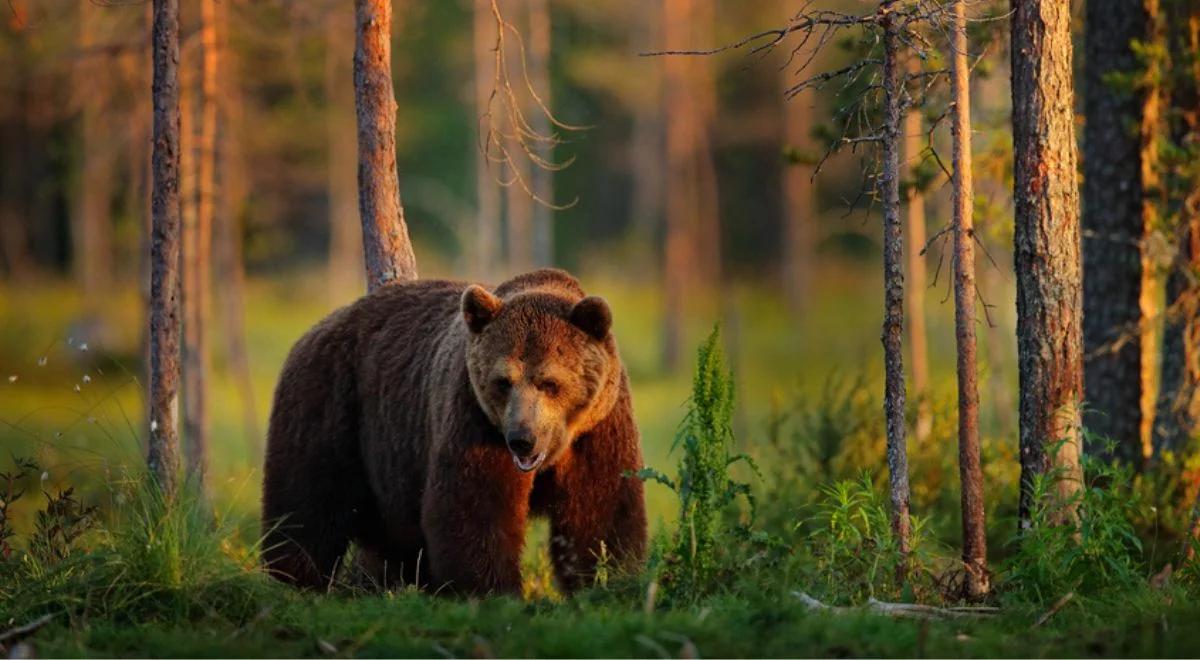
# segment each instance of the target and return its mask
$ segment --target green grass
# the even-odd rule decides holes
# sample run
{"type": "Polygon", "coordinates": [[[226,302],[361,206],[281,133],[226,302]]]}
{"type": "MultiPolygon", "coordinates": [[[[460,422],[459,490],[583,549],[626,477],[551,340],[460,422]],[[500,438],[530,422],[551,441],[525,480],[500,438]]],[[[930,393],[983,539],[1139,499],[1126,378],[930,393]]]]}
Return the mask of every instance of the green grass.
{"type": "MultiPolygon", "coordinates": [[[[82,305],[66,283],[0,292],[0,470],[15,456],[33,456],[46,470],[23,479],[27,494],[11,508],[16,559],[0,560],[0,632],[51,611],[58,616],[28,641],[45,656],[972,656],[1192,656],[1200,643],[1194,575],[1187,574],[1158,589],[1148,583],[1178,542],[1177,480],[1121,479],[1102,473],[1084,498],[1086,542],[1078,545],[1049,529],[1018,550],[1014,544],[1015,442],[1000,410],[985,416],[984,443],[991,543],[1001,615],[989,620],[927,622],[808,611],[794,594],[802,590],[832,604],[859,606],[869,597],[943,604],[957,541],[957,478],[953,444],[952,353],[935,352],[935,437],[910,447],[914,512],[924,520],[919,573],[906,589],[896,586],[882,493],[877,284],[848,274],[832,281],[805,316],[796,320],[763,288],[743,285],[728,293],[735,302],[691,309],[686,326],[690,353],[721,317],[737,395],[731,423],[730,454],[749,452],[763,469],[761,480],[740,465],[727,477],[752,484],[760,512],[751,534],[725,534],[707,585],[683,595],[671,589],[668,563],[680,505],[676,492],[651,482],[646,490],[656,549],[645,572],[616,576],[565,601],[548,585],[545,524],[535,525],[526,555],[527,597],[466,600],[410,591],[366,593],[336,582],[327,593],[299,593],[267,579],[257,568],[260,441],[245,435],[238,401],[217,336],[213,390],[213,502],[205,505],[189,495],[167,507],[140,475],[141,386],[134,366],[141,321],[136,295],[126,290],[102,311],[109,332],[85,351],[71,335],[82,305]],[[26,551],[48,497],[74,486],[82,503],[98,506],[97,524],[60,559],[26,551]],[[1066,592],[1076,596],[1042,626],[1033,625],[1066,592]]],[[[688,411],[690,372],[665,373],[658,367],[659,292],[603,277],[584,279],[590,290],[607,296],[630,377],[648,465],[677,480],[680,455],[670,450],[688,411]]],[[[264,427],[274,380],[292,342],[332,306],[319,279],[254,280],[247,327],[259,424],[264,427]]],[[[932,346],[944,345],[951,337],[949,309],[931,302],[932,346]]],[[[721,528],[735,530],[749,522],[745,505],[722,504],[721,528]]],[[[1014,374],[1009,353],[983,350],[997,361],[992,367],[1014,374]]],[[[984,390],[985,409],[1004,398],[984,390]]]]}

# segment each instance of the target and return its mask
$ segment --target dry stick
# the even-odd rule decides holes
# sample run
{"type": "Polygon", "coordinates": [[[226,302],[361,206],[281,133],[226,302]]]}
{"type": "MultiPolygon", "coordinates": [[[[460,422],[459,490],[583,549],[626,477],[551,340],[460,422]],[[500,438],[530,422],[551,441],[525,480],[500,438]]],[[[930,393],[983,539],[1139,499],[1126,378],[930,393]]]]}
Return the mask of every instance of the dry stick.
{"type": "Polygon", "coordinates": [[[1040,616],[1030,628],[1036,628],[1041,626],[1071,601],[1075,595],[1073,591],[1063,596],[1051,606],[1052,607],[1040,616]]]}
{"type": "Polygon", "coordinates": [[[954,282],[959,422],[959,463],[963,541],[962,557],[965,571],[962,595],[969,600],[979,600],[990,591],[986,554],[986,531],[978,423],[979,403],[976,360],[975,270],[969,78],[966,29],[965,0],[955,0],[953,8],[952,53],[953,70],[952,87],[954,110],[952,124],[954,175],[953,197],[954,211],[954,282]]]}
{"type": "Polygon", "coordinates": [[[871,613],[898,618],[911,618],[927,620],[937,620],[971,618],[985,618],[999,614],[999,608],[989,607],[966,607],[940,608],[918,604],[885,602],[870,598],[864,607],[843,607],[827,605],[803,592],[794,591],[793,595],[797,598],[810,610],[827,612],[837,614],[871,613]]]}
{"type": "Polygon", "coordinates": [[[0,648],[9,643],[16,641],[33,633],[48,624],[56,618],[57,614],[53,613],[49,613],[38,618],[28,623],[15,627],[0,634],[0,648]]]}
{"type": "Polygon", "coordinates": [[[883,199],[885,315],[881,337],[885,354],[885,399],[884,408],[887,430],[887,461],[889,470],[893,533],[902,558],[897,568],[900,582],[906,579],[910,546],[909,492],[905,418],[906,393],[903,363],[904,290],[902,236],[903,230],[899,212],[900,131],[902,110],[901,65],[899,58],[899,27],[889,2],[882,2],[880,6],[884,53],[882,74],[885,97],[881,188],[880,194],[883,199]]]}
{"type": "Polygon", "coordinates": [[[157,482],[168,496],[173,496],[177,485],[179,466],[179,452],[175,413],[179,386],[180,306],[180,282],[178,268],[180,253],[180,206],[179,183],[180,129],[178,72],[179,46],[178,0],[154,0],[153,9],[153,168],[150,329],[150,358],[148,404],[149,441],[148,465],[157,482]]]}
{"type": "Polygon", "coordinates": [[[364,258],[370,292],[393,280],[412,280],[417,278],[417,263],[408,234],[400,197],[395,146],[395,122],[397,109],[391,75],[391,0],[355,0],[356,39],[354,74],[358,135],[359,208],[363,230],[364,258]]]}

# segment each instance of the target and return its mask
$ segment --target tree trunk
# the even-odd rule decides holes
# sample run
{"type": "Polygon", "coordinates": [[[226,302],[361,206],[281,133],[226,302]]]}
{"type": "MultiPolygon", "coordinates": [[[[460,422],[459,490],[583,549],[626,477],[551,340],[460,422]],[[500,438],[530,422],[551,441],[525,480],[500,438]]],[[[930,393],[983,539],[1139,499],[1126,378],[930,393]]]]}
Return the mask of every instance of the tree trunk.
{"type": "Polygon", "coordinates": [[[104,75],[105,63],[102,54],[95,51],[98,24],[102,17],[101,11],[92,0],[81,0],[80,21],[80,48],[85,54],[77,59],[74,84],[80,97],[82,136],[80,186],[77,196],[72,239],[74,274],[83,297],[87,325],[94,331],[102,305],[109,291],[112,268],[112,233],[111,198],[113,190],[113,146],[108,138],[110,131],[105,117],[110,95],[108,76],[104,75]]]}
{"type": "Polygon", "coordinates": [[[964,596],[969,600],[979,600],[988,594],[990,587],[987,563],[983,484],[978,423],[979,405],[976,358],[976,295],[973,210],[973,177],[972,168],[968,47],[966,28],[965,0],[955,0],[952,48],[952,77],[953,113],[951,126],[953,143],[954,267],[955,327],[956,332],[959,428],[959,463],[963,538],[964,596]]]}
{"type": "Polygon", "coordinates": [[[359,206],[362,225],[364,256],[369,292],[393,280],[417,279],[417,265],[401,206],[396,159],[395,126],[397,109],[391,75],[391,0],[355,0],[356,18],[356,42],[354,70],[358,139],[358,158],[359,206]]]}
{"type": "MultiPolygon", "coordinates": [[[[502,53],[506,79],[513,88],[511,103],[504,103],[505,112],[504,127],[512,144],[507,153],[505,179],[509,184],[505,190],[507,266],[510,274],[526,272],[532,268],[534,261],[533,219],[535,202],[532,198],[532,166],[524,148],[534,149],[537,145],[522,133],[530,131],[526,124],[530,115],[528,104],[519,101],[527,96],[526,49],[511,31],[505,35],[505,46],[502,53]]],[[[525,26],[528,15],[526,0],[507,0],[503,6],[505,19],[514,26],[525,26]]]]}
{"type": "Polygon", "coordinates": [[[1147,37],[1147,17],[1143,2],[1124,0],[1090,0],[1086,5],[1086,35],[1084,103],[1086,118],[1084,144],[1083,227],[1085,390],[1087,404],[1084,421],[1089,430],[1116,443],[1111,453],[1103,442],[1095,443],[1088,451],[1104,458],[1141,466],[1142,380],[1141,322],[1142,266],[1141,244],[1147,229],[1142,209],[1149,204],[1143,189],[1143,156],[1138,133],[1129,128],[1138,124],[1152,103],[1152,94],[1117,89],[1105,78],[1111,74],[1133,75],[1143,67],[1133,50],[1133,42],[1147,37]]]}
{"type": "Polygon", "coordinates": [[[476,118],[478,137],[475,158],[477,209],[474,246],[476,275],[488,281],[495,276],[499,261],[501,243],[500,236],[501,194],[487,154],[486,135],[490,122],[491,100],[495,82],[495,50],[497,43],[497,31],[490,0],[474,0],[473,28],[476,118]]]}
{"type": "Polygon", "coordinates": [[[194,190],[186,189],[185,212],[194,198],[194,209],[184,215],[183,297],[184,313],[183,375],[184,404],[183,437],[189,475],[203,492],[206,488],[210,427],[208,396],[208,384],[211,368],[207,324],[210,318],[211,244],[213,221],[217,117],[215,0],[201,0],[200,32],[202,61],[199,95],[200,119],[198,130],[192,130],[196,86],[185,84],[182,123],[185,148],[184,177],[194,181],[194,190]]]}
{"type": "Polygon", "coordinates": [[[173,496],[176,490],[179,470],[179,453],[175,414],[179,386],[180,292],[179,266],[180,256],[180,196],[179,192],[180,124],[178,73],[179,50],[179,29],[178,0],[153,0],[153,80],[152,87],[154,118],[152,219],[153,224],[150,326],[151,330],[148,405],[149,433],[148,463],[151,473],[168,496],[173,496]]]}
{"type": "MultiPolygon", "coordinates": [[[[719,111],[715,75],[713,68],[714,57],[688,58],[695,92],[694,102],[676,111],[694,114],[690,122],[693,132],[695,178],[692,189],[696,196],[697,224],[695,235],[697,256],[700,267],[697,273],[701,278],[701,283],[711,291],[716,292],[723,286],[722,229],[718,174],[716,166],[713,134],[719,111]]],[[[715,3],[711,0],[702,0],[691,5],[692,43],[709,45],[714,41],[715,21],[715,3]]]]}
{"type": "Polygon", "coordinates": [[[899,53],[901,44],[900,29],[896,22],[890,0],[881,3],[884,49],[882,79],[885,98],[882,153],[882,175],[880,180],[883,216],[885,312],[882,333],[885,363],[885,385],[884,406],[887,436],[887,459],[889,474],[893,533],[899,550],[904,560],[899,568],[902,580],[907,572],[907,558],[910,552],[910,492],[908,476],[905,417],[906,397],[903,363],[904,279],[903,268],[903,228],[899,213],[900,201],[900,148],[903,105],[903,78],[899,53]]]}
{"type": "MultiPolygon", "coordinates": [[[[663,58],[649,58],[643,64],[646,68],[643,75],[651,79],[645,88],[647,95],[637,97],[631,110],[633,114],[633,126],[627,150],[632,181],[631,219],[632,223],[631,239],[637,249],[635,254],[643,268],[651,269],[661,261],[650,247],[657,244],[664,211],[665,153],[663,86],[663,58]]],[[[662,13],[657,5],[644,2],[638,12],[631,51],[642,49],[645,44],[660,43],[662,31],[660,27],[662,13]]]]}
{"type": "MultiPolygon", "coordinates": [[[[552,91],[549,72],[549,64],[551,48],[551,18],[548,0],[527,0],[529,35],[529,81],[545,109],[534,104],[531,110],[530,125],[535,134],[545,137],[550,136],[554,130],[545,110],[552,108],[552,91]]],[[[532,171],[531,188],[540,201],[535,204],[532,213],[532,260],[536,266],[551,266],[554,262],[554,243],[553,210],[550,206],[554,200],[553,181],[553,171],[544,167],[535,166],[532,171]]],[[[548,163],[553,162],[554,156],[552,142],[534,146],[539,156],[548,163]]]]}
{"type": "MultiPolygon", "coordinates": [[[[690,58],[673,56],[664,60],[664,107],[666,116],[666,194],[665,211],[666,221],[665,252],[663,268],[663,318],[662,363],[665,370],[674,372],[680,364],[685,296],[694,271],[697,245],[695,226],[698,216],[695,192],[694,160],[696,136],[692,98],[689,93],[691,85],[690,58]]],[[[692,0],[665,0],[663,4],[663,39],[669,48],[684,45],[693,13],[692,0]]]]}
{"type": "MultiPolygon", "coordinates": [[[[907,317],[910,348],[912,383],[917,402],[915,433],[918,442],[927,442],[932,431],[932,408],[930,399],[928,345],[925,312],[927,281],[925,257],[922,253],[926,242],[926,216],[925,195],[914,172],[912,184],[908,187],[907,248],[907,317]]],[[[920,163],[926,140],[920,108],[909,107],[904,117],[904,155],[909,166],[915,169],[920,163]]],[[[915,57],[909,57],[909,73],[918,73],[921,62],[915,57]]]]}
{"type": "MultiPolygon", "coordinates": [[[[219,68],[218,74],[220,109],[217,137],[218,191],[216,201],[214,226],[216,245],[214,258],[217,265],[216,288],[223,323],[229,369],[241,404],[243,429],[250,456],[261,457],[262,447],[250,360],[246,339],[245,307],[246,278],[242,243],[243,231],[241,222],[246,196],[244,152],[240,146],[244,138],[242,101],[234,51],[227,48],[228,38],[230,2],[219,2],[217,9],[219,68]]],[[[347,127],[352,126],[353,119],[351,111],[343,118],[347,127]]],[[[348,130],[344,141],[353,146],[353,137],[348,130]]],[[[344,164],[349,173],[353,167],[353,157],[344,164]]],[[[357,239],[352,250],[357,255],[361,255],[357,239]]],[[[352,271],[361,277],[361,264],[352,271]]],[[[351,213],[351,224],[358,228],[351,213]]],[[[345,61],[351,60],[347,49],[345,61]]]]}
{"type": "Polygon", "coordinates": [[[1072,52],[1069,3],[1013,0],[1012,53],[1015,231],[1014,266],[1017,278],[1017,325],[1020,392],[1020,451],[1022,468],[1019,513],[1021,529],[1029,528],[1033,506],[1033,481],[1036,474],[1056,477],[1056,498],[1049,523],[1073,523],[1076,518],[1073,501],[1083,482],[1079,459],[1082,448],[1079,407],[1082,391],[1081,267],[1079,213],[1073,107],[1072,52]]]}
{"type": "MultiPolygon", "coordinates": [[[[785,95],[783,107],[784,146],[787,154],[782,174],[784,205],[783,232],[783,287],[790,311],[798,317],[808,309],[813,291],[817,235],[817,220],[811,157],[816,147],[810,133],[813,126],[811,98],[796,98],[788,101],[785,95]]],[[[783,88],[789,87],[793,71],[789,66],[781,69],[783,88]]]]}
{"type": "MultiPolygon", "coordinates": [[[[1183,452],[1189,439],[1200,430],[1200,282],[1196,279],[1200,273],[1200,184],[1200,174],[1192,174],[1190,182],[1186,177],[1170,191],[1179,195],[1177,237],[1178,255],[1168,277],[1165,326],[1162,349],[1162,370],[1154,437],[1154,455],[1158,456],[1167,451],[1183,452]]],[[[1170,62],[1178,68],[1172,77],[1169,115],[1176,119],[1171,125],[1170,138],[1176,148],[1187,154],[1188,142],[1200,138],[1200,7],[1184,2],[1170,4],[1167,21],[1170,26],[1170,62]],[[1179,65],[1191,62],[1190,70],[1179,65]]]]}
{"type": "Polygon", "coordinates": [[[362,226],[357,216],[355,117],[353,98],[353,47],[349,39],[349,29],[354,20],[350,7],[335,4],[327,17],[326,36],[325,80],[327,104],[327,120],[329,147],[327,168],[330,230],[329,259],[329,291],[331,303],[340,304],[351,292],[356,297],[363,287],[364,278],[362,226]]]}

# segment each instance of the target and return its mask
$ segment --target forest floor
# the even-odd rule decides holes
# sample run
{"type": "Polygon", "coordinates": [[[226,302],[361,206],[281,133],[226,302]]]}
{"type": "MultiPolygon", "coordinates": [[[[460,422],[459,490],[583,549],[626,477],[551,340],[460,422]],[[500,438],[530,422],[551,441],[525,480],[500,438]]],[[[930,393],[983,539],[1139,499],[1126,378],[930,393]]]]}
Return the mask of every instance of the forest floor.
{"type": "MultiPolygon", "coordinates": [[[[212,503],[164,515],[131,476],[140,461],[141,390],[136,367],[141,324],[137,296],[129,290],[101,311],[103,338],[81,341],[84,306],[67,284],[0,292],[0,472],[13,471],[17,458],[32,458],[39,466],[23,480],[25,498],[5,503],[13,552],[0,560],[0,646],[12,646],[4,631],[53,615],[16,650],[44,656],[561,656],[717,657],[722,656],[904,656],[921,657],[1194,656],[1200,648],[1200,605],[1192,582],[1156,579],[1168,550],[1179,546],[1163,501],[1117,492],[1100,501],[1078,552],[1063,553],[1060,537],[1046,536],[1014,552],[1015,440],[1005,411],[1015,373],[1006,341],[984,348],[984,445],[992,555],[999,613],[989,618],[936,621],[897,619],[855,610],[835,613],[810,611],[796,594],[807,592],[831,604],[859,607],[870,598],[946,605],[957,540],[957,489],[951,412],[953,353],[935,350],[934,435],[910,446],[914,502],[924,562],[917,588],[897,591],[888,566],[886,516],[870,492],[881,483],[882,428],[878,392],[878,289],[873,279],[840,277],[799,321],[782,310],[777,299],[755,287],[737,288],[736,301],[691,311],[685,355],[722,318],[739,404],[733,422],[739,447],[759,460],[763,476],[738,471],[758,495],[757,542],[730,536],[723,571],[702,593],[679,594],[658,583],[653,566],[637,576],[614,576],[566,600],[554,592],[544,552],[545,525],[535,525],[526,555],[526,598],[463,599],[408,590],[379,594],[333,584],[327,593],[300,593],[267,579],[257,568],[259,441],[247,430],[221,336],[214,337],[212,503]],[[95,505],[98,525],[54,552],[37,550],[47,502],[69,487],[80,506],[95,505]]],[[[670,474],[679,458],[670,448],[686,409],[690,368],[667,374],[658,367],[659,301],[655,290],[602,280],[588,288],[606,296],[614,308],[615,328],[630,375],[647,464],[670,474]]],[[[329,309],[320,281],[253,282],[247,326],[258,424],[263,426],[278,369],[294,340],[329,309]]],[[[674,492],[651,483],[646,498],[659,549],[670,541],[679,505],[674,492]]],[[[931,346],[948,346],[952,338],[951,309],[931,303],[931,346]]]]}

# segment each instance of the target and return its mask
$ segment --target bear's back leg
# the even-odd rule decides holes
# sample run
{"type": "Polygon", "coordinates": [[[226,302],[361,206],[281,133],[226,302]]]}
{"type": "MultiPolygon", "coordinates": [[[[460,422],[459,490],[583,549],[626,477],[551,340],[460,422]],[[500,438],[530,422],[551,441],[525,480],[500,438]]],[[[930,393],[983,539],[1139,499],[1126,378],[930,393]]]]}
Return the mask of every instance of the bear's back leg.
{"type": "Polygon", "coordinates": [[[303,587],[320,588],[328,586],[345,554],[359,517],[372,507],[359,451],[356,398],[349,356],[341,355],[334,338],[308,337],[300,341],[286,363],[276,393],[269,426],[267,452],[264,467],[262,560],[269,573],[278,579],[303,587]]]}

